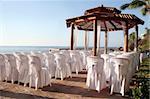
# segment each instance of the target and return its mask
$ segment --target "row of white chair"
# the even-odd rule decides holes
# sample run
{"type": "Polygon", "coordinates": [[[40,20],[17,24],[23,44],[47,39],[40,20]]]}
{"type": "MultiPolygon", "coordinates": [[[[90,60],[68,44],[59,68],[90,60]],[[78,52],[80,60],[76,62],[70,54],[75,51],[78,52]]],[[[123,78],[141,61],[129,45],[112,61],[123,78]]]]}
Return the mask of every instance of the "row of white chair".
{"type": "Polygon", "coordinates": [[[113,94],[113,92],[120,93],[121,93],[123,97],[126,91],[127,92],[129,89],[129,85],[132,77],[136,70],[138,66],[139,60],[139,54],[136,52],[130,52],[126,53],[122,52],[112,52],[114,53],[106,54],[102,54],[101,57],[95,56],[94,58],[93,56],[87,57],[88,62],[87,64],[88,68],[87,83],[88,88],[97,90],[99,92],[103,89],[109,86],[111,87],[110,94],[113,94]]]}
{"type": "MultiPolygon", "coordinates": [[[[18,52],[11,54],[0,54],[0,69],[1,67],[0,81],[6,80],[7,81],[11,80],[13,84],[15,80],[16,81],[24,83],[24,85],[25,87],[28,82],[30,87],[32,86],[36,88],[36,89],[40,87],[51,85],[50,79],[51,81],[51,77],[60,78],[61,78],[62,81],[65,77],[71,77],[71,73],[74,72],[76,72],[76,74],[83,69],[85,69],[86,68],[82,66],[86,66],[86,60],[82,60],[83,57],[85,57],[84,54],[85,52],[76,51],[69,51],[66,50],[62,51],[55,51],[48,53],[35,52],[27,53],[22,53],[18,52]]],[[[86,53],[90,53],[88,52],[86,52],[86,53]]]]}
{"type": "Polygon", "coordinates": [[[108,61],[109,59],[109,67],[107,68],[110,68],[110,77],[109,75],[110,81],[111,90],[110,94],[114,93],[112,92],[121,93],[123,97],[125,93],[125,92],[129,91],[129,85],[132,79],[131,79],[137,69],[139,64],[138,65],[139,61],[139,53],[135,52],[126,52],[128,53],[124,52],[113,52],[115,53],[110,53],[109,56],[108,61]]]}

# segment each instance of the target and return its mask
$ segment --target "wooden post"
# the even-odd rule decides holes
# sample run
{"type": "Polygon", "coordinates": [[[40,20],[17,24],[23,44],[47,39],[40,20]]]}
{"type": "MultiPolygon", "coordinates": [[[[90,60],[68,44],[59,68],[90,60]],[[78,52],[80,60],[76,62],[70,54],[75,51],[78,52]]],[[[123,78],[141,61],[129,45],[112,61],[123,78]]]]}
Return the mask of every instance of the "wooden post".
{"type": "Polygon", "coordinates": [[[71,27],[71,44],[70,49],[73,50],[74,42],[74,24],[72,24],[71,27]]]}
{"type": "Polygon", "coordinates": [[[138,49],[138,25],[136,25],[135,28],[136,33],[135,34],[135,50],[137,53],[138,49]]]}
{"type": "Polygon", "coordinates": [[[108,40],[108,38],[107,33],[109,32],[105,31],[105,43],[104,50],[104,54],[107,54],[108,40]]]}
{"type": "Polygon", "coordinates": [[[94,48],[93,55],[96,56],[97,54],[96,55],[97,49],[97,20],[96,18],[93,22],[93,26],[94,34],[94,48]]]}
{"type": "Polygon", "coordinates": [[[85,31],[84,38],[84,49],[87,50],[87,40],[88,42],[87,37],[87,31],[85,31]]]}
{"type": "Polygon", "coordinates": [[[106,23],[104,20],[104,25],[106,30],[105,31],[105,41],[104,50],[104,54],[107,54],[108,40],[108,38],[107,33],[108,35],[106,23]]]}
{"type": "Polygon", "coordinates": [[[101,34],[101,21],[99,20],[97,20],[97,53],[99,53],[100,47],[101,34]]]}
{"type": "Polygon", "coordinates": [[[124,35],[124,51],[127,52],[128,52],[128,22],[125,22],[124,35]]]}

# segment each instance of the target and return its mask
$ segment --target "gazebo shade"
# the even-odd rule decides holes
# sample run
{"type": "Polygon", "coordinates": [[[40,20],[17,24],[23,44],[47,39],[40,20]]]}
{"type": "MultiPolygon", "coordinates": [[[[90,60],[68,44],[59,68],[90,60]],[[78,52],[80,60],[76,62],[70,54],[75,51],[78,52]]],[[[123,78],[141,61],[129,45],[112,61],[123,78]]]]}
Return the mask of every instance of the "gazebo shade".
{"type": "Polygon", "coordinates": [[[125,27],[125,22],[128,22],[128,27],[129,29],[133,27],[138,24],[144,24],[144,21],[135,16],[136,15],[130,14],[121,14],[121,11],[115,8],[111,7],[105,7],[101,6],[103,7],[98,7],[90,9],[85,11],[84,15],[82,16],[77,17],[68,19],[66,21],[67,27],[70,27],[73,22],[77,27],[80,30],[84,30],[93,31],[93,20],[99,20],[101,21],[100,26],[101,24],[101,31],[110,31],[123,30],[124,25],[125,27]]]}
{"type": "Polygon", "coordinates": [[[96,56],[99,49],[100,41],[99,37],[100,31],[105,31],[105,48],[104,46],[105,51],[103,52],[107,53],[107,33],[110,31],[114,31],[123,30],[124,32],[124,51],[127,52],[128,52],[128,39],[129,29],[135,27],[136,33],[136,41],[135,43],[136,47],[135,47],[137,52],[138,50],[138,45],[137,47],[138,41],[137,42],[138,36],[138,24],[144,24],[144,21],[135,16],[136,15],[130,14],[122,14],[121,11],[115,8],[111,7],[106,7],[100,6],[102,7],[98,7],[90,9],[89,9],[85,11],[83,16],[75,17],[76,18],[71,18],[66,20],[67,27],[71,27],[71,38],[70,49],[73,50],[74,48],[74,42],[73,44],[74,38],[74,30],[75,26],[80,30],[89,31],[93,31],[94,35],[94,40],[93,55],[96,56]]]}

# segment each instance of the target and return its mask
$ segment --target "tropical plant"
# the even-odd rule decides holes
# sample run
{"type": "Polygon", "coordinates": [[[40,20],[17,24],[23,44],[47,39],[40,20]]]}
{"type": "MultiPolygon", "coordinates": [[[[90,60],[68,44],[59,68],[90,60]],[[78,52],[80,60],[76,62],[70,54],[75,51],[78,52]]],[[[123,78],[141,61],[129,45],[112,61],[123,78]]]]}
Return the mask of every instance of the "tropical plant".
{"type": "Polygon", "coordinates": [[[134,49],[135,37],[135,32],[132,32],[129,36],[129,48],[132,52],[134,49]]]}
{"type": "Polygon", "coordinates": [[[150,0],[133,0],[129,3],[123,4],[120,8],[123,10],[128,8],[129,9],[141,8],[141,13],[144,15],[148,15],[146,14],[150,13],[150,0]]]}
{"type": "Polygon", "coordinates": [[[140,47],[141,51],[148,50],[150,50],[150,29],[146,28],[145,27],[145,32],[140,42],[139,49],[140,47]]]}
{"type": "Polygon", "coordinates": [[[142,62],[142,64],[140,64],[138,72],[137,70],[135,74],[133,77],[132,81],[130,85],[129,97],[132,99],[150,99],[149,95],[150,91],[150,86],[149,88],[150,84],[150,75],[149,77],[150,73],[149,67],[150,65],[150,58],[145,58],[142,62]]]}

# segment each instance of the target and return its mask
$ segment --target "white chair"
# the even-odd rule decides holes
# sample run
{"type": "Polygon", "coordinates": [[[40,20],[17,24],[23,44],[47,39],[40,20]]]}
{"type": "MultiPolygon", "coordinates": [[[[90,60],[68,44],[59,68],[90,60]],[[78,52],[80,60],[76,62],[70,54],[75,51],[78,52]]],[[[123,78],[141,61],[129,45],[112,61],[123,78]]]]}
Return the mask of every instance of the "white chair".
{"type": "Polygon", "coordinates": [[[83,69],[87,69],[86,65],[87,67],[87,57],[91,55],[90,54],[88,51],[80,51],[81,54],[83,59],[83,69]]]}
{"type": "Polygon", "coordinates": [[[16,56],[17,61],[18,73],[19,71],[18,83],[19,85],[19,82],[25,83],[24,84],[25,87],[26,85],[29,81],[29,60],[27,56],[22,54],[16,53],[13,54],[16,56]]]}
{"type": "Polygon", "coordinates": [[[46,58],[47,58],[43,53],[39,51],[36,55],[40,58],[41,62],[41,67],[42,65],[41,72],[41,84],[42,88],[44,86],[50,85],[51,87],[51,77],[52,77],[50,72],[50,68],[47,64],[46,66],[46,58]]]}
{"type": "Polygon", "coordinates": [[[41,61],[39,57],[35,56],[29,55],[29,67],[30,65],[29,74],[30,76],[29,87],[34,86],[36,90],[40,87],[42,86],[40,86],[41,82],[41,75],[40,77],[41,73],[41,61]]]}
{"type": "MultiPolygon", "coordinates": [[[[111,69],[110,60],[113,56],[112,56],[108,54],[101,54],[101,56],[104,60],[104,66],[103,71],[104,69],[104,75],[106,76],[103,76],[107,78],[103,78],[107,81],[105,82],[110,82],[111,69]]],[[[109,83],[108,84],[109,86],[109,83]]]]}
{"type": "Polygon", "coordinates": [[[115,51],[110,53],[109,54],[109,55],[114,56],[115,58],[115,56],[123,54],[125,52],[119,51],[115,51]]]}
{"type": "Polygon", "coordinates": [[[69,51],[65,50],[61,51],[60,50],[60,54],[63,54],[61,55],[65,58],[63,58],[65,67],[66,69],[65,68],[66,72],[66,77],[72,77],[71,64],[71,60],[69,51]]]}
{"type": "Polygon", "coordinates": [[[66,68],[65,64],[65,60],[62,54],[58,53],[53,54],[55,55],[55,61],[57,65],[56,66],[55,79],[57,78],[61,78],[62,81],[66,76],[67,78],[66,68]]]}
{"type": "Polygon", "coordinates": [[[37,52],[31,51],[31,55],[33,55],[39,57],[41,61],[41,66],[44,67],[45,67],[45,59],[44,55],[40,52],[37,52]]]}
{"type": "Polygon", "coordinates": [[[7,75],[6,80],[7,82],[7,80],[11,80],[12,83],[14,83],[14,81],[18,81],[18,74],[19,74],[17,69],[16,58],[13,54],[4,54],[5,56],[6,62],[7,60],[6,66],[7,64],[6,69],[6,73],[9,73],[5,75],[7,75]]]}
{"type": "Polygon", "coordinates": [[[39,51],[36,53],[34,54],[39,57],[41,61],[42,66],[41,64],[42,68],[41,73],[41,84],[42,88],[44,86],[50,85],[51,87],[51,82],[50,84],[51,80],[52,74],[51,76],[50,70],[51,68],[47,65],[46,64],[46,59],[47,57],[42,53],[44,52],[39,51]]]}
{"type": "Polygon", "coordinates": [[[81,61],[81,57],[80,57],[78,52],[74,51],[70,51],[71,61],[71,70],[72,72],[76,72],[77,75],[79,71],[80,72],[81,71],[83,67],[82,68],[83,65],[81,61]]]}
{"type": "Polygon", "coordinates": [[[56,69],[55,56],[51,53],[43,53],[43,54],[45,57],[45,64],[48,68],[52,78],[53,76],[54,78],[56,69]]]}
{"type": "Polygon", "coordinates": [[[58,53],[65,55],[66,60],[69,65],[71,61],[70,51],[67,50],[63,50],[58,53]]]}
{"type": "Polygon", "coordinates": [[[118,57],[122,57],[127,58],[131,61],[130,62],[128,70],[128,76],[129,80],[131,80],[133,75],[134,75],[134,74],[138,67],[139,57],[137,55],[139,54],[135,52],[127,52],[121,55],[116,56],[118,57]]]}
{"type": "Polygon", "coordinates": [[[123,96],[124,96],[125,90],[126,79],[127,77],[128,67],[130,62],[128,58],[119,58],[115,57],[117,58],[111,58],[111,64],[112,64],[111,68],[112,66],[111,71],[111,89],[110,94],[113,94],[113,92],[121,93],[122,95],[123,96]]]}
{"type": "Polygon", "coordinates": [[[5,58],[1,53],[0,55],[0,81],[1,81],[5,80],[6,74],[5,59],[5,58]]]}
{"type": "Polygon", "coordinates": [[[89,56],[91,57],[87,57],[87,68],[88,66],[87,71],[88,69],[86,84],[87,85],[89,89],[93,89],[98,91],[99,92],[104,88],[103,77],[102,79],[103,75],[102,76],[103,72],[103,66],[104,62],[102,58],[98,58],[97,56],[89,56]]]}

